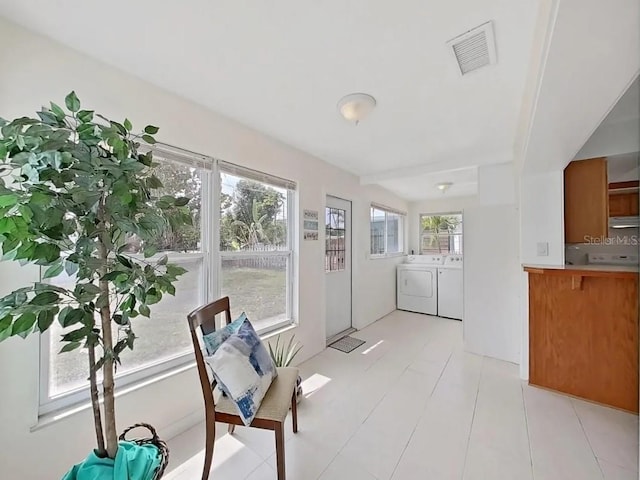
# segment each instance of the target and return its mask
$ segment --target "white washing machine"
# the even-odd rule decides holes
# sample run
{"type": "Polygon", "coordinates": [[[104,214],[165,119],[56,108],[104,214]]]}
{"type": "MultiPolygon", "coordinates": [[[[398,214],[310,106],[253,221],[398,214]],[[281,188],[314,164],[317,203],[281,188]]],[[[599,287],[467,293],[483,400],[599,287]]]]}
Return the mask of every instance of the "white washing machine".
{"type": "Polygon", "coordinates": [[[398,265],[397,270],[397,309],[432,315],[438,315],[438,278],[437,270],[438,266],[443,264],[444,257],[441,255],[410,255],[403,264],[398,265]]]}
{"type": "Polygon", "coordinates": [[[444,264],[438,267],[438,316],[461,320],[463,319],[463,259],[462,255],[447,255],[444,260],[444,264]]]}

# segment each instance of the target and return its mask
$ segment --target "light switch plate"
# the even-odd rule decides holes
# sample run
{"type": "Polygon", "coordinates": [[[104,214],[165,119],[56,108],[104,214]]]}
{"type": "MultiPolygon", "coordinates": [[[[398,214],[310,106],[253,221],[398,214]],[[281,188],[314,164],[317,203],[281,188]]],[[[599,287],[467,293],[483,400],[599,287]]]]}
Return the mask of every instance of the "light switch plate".
{"type": "Polygon", "coordinates": [[[537,256],[548,256],[548,242],[538,242],[537,245],[537,256]]]}

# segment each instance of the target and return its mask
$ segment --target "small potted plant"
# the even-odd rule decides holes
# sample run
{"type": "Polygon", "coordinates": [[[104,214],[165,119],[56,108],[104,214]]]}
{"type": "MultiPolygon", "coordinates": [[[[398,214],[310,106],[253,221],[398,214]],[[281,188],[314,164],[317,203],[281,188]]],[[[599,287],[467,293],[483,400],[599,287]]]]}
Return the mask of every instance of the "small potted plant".
{"type": "MultiPolygon", "coordinates": [[[[186,270],[169,262],[166,255],[159,255],[155,245],[161,236],[192,222],[186,206],[190,199],[157,195],[162,183],[154,173],[154,164],[151,150],[140,151],[141,141],[152,144],[159,128],[149,125],[141,135],[133,134],[130,120],[120,123],[82,109],[78,98],[73,91],[65,98],[66,110],[54,103],[37,113],[38,118],[22,117],[9,122],[0,118],[0,243],[4,258],[42,267],[42,281],[16,290],[0,299],[0,342],[11,336],[25,337],[32,333],[45,332],[56,321],[64,328],[62,353],[85,347],[88,352],[88,374],[97,448],[85,461],[114,466],[117,454],[125,455],[130,445],[119,444],[116,428],[114,389],[116,368],[125,349],[133,349],[136,337],[134,331],[135,317],[150,316],[150,306],[160,301],[165,294],[175,294],[175,282],[186,270]],[[48,281],[64,273],[75,280],[71,288],[63,288],[48,281]],[[102,372],[102,393],[98,391],[97,373],[102,372]],[[136,253],[131,253],[131,242],[136,244],[136,253]]],[[[166,464],[166,451],[162,451],[147,478],[159,479],[166,464]]],[[[65,478],[81,478],[81,465],[73,468],[65,478]]],[[[162,445],[154,433],[154,441],[161,449],[162,445]]]]}
{"type": "MultiPolygon", "coordinates": [[[[268,344],[270,355],[276,367],[288,367],[302,348],[302,346],[299,342],[295,341],[295,335],[292,335],[288,343],[284,342],[280,343],[280,336],[278,335],[275,345],[272,349],[271,343],[268,344]]],[[[301,384],[303,379],[299,376],[298,376],[296,384],[296,401],[299,403],[303,397],[303,393],[301,384]]]]}

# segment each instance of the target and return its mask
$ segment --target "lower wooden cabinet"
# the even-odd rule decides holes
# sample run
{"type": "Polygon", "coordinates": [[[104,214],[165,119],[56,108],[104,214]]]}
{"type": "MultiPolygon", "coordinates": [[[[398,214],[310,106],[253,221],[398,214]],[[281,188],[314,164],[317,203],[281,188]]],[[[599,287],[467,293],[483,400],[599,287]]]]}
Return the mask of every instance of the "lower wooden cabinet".
{"type": "Polygon", "coordinates": [[[582,276],[550,270],[538,270],[536,274],[529,271],[529,315],[530,383],[629,411],[638,412],[638,274],[614,276],[582,276]]]}

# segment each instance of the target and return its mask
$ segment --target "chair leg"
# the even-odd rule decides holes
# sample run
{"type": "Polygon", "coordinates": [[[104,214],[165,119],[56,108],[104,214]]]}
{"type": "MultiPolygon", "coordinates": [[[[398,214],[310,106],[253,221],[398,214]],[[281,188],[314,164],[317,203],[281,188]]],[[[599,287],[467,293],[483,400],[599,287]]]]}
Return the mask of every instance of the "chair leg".
{"type": "Polygon", "coordinates": [[[296,391],[295,389],[292,398],[291,408],[292,414],[292,420],[293,432],[296,433],[298,432],[297,415],[297,398],[296,391]]]}
{"type": "Polygon", "coordinates": [[[233,435],[235,430],[235,425],[233,424],[228,424],[228,433],[231,435],[233,435]]]}
{"type": "Polygon", "coordinates": [[[212,417],[212,419],[206,419],[206,430],[205,451],[204,470],[203,468],[202,480],[208,480],[210,472],[212,461],[215,438],[215,422],[212,417]]]}
{"type": "Polygon", "coordinates": [[[277,470],[277,480],[285,480],[286,476],[285,456],[284,435],[284,423],[277,423],[275,428],[276,448],[277,470]]]}

